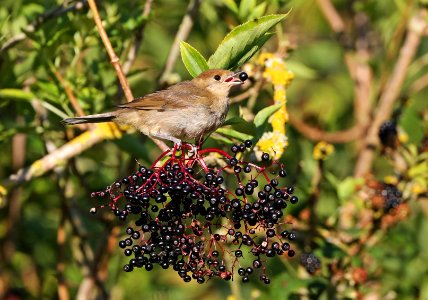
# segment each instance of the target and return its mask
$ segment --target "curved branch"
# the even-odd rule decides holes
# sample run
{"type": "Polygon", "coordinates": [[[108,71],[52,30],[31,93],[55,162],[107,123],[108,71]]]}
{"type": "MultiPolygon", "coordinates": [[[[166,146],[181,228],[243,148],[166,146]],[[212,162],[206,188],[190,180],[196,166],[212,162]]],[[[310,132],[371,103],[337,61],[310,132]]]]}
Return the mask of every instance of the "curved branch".
{"type": "Polygon", "coordinates": [[[313,141],[325,141],[331,143],[345,143],[353,141],[361,137],[364,130],[364,128],[359,124],[354,125],[352,128],[346,130],[335,132],[326,132],[319,129],[311,126],[307,124],[303,121],[293,116],[293,113],[289,113],[289,123],[299,132],[307,138],[313,141]]]}
{"type": "Polygon", "coordinates": [[[193,26],[194,21],[193,21],[198,11],[201,0],[191,0],[189,4],[187,12],[183,18],[178,31],[174,39],[173,45],[171,47],[164,69],[159,77],[159,82],[161,86],[166,82],[172,71],[175,65],[177,59],[180,53],[180,41],[188,40],[187,39],[193,26]]]}
{"type": "Polygon", "coordinates": [[[345,26],[344,22],[339,14],[330,0],[317,0],[318,5],[324,15],[330,26],[335,33],[339,33],[344,32],[345,28],[345,26]]]}
{"type": "Polygon", "coordinates": [[[403,45],[400,51],[398,59],[391,76],[387,84],[385,89],[380,98],[375,115],[368,130],[368,133],[364,142],[364,146],[358,158],[354,173],[356,177],[363,176],[370,171],[374,157],[374,148],[379,142],[377,137],[379,128],[384,121],[388,119],[392,111],[394,103],[398,98],[410,64],[417,51],[422,36],[427,27],[427,23],[425,20],[426,14],[421,12],[410,20],[408,27],[407,35],[403,45]]]}

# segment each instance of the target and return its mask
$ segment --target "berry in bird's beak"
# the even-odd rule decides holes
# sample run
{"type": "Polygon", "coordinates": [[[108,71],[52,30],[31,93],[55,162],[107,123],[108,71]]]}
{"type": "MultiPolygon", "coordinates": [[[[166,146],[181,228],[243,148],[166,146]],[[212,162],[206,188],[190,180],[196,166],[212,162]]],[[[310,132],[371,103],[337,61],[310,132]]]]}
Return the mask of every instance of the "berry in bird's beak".
{"type": "Polygon", "coordinates": [[[244,72],[239,72],[235,73],[225,79],[224,82],[229,82],[235,85],[241,84],[245,83],[244,82],[248,77],[248,75],[244,72]]]}

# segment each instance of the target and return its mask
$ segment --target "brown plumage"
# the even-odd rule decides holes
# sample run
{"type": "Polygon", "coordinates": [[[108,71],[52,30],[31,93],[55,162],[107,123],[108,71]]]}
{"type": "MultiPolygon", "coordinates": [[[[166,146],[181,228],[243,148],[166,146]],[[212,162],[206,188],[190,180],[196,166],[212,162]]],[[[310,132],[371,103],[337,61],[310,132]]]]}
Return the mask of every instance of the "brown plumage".
{"type": "Polygon", "coordinates": [[[185,81],[172,86],[165,90],[158,91],[136,99],[131,102],[119,105],[117,110],[106,113],[66,119],[62,122],[70,125],[113,121],[119,124],[132,126],[143,133],[153,137],[172,141],[176,144],[181,144],[182,140],[189,141],[194,139],[198,141],[206,134],[216,129],[224,122],[229,106],[229,100],[228,95],[231,87],[243,83],[247,77],[245,73],[233,73],[227,70],[216,69],[205,71],[191,81],[185,81]]]}

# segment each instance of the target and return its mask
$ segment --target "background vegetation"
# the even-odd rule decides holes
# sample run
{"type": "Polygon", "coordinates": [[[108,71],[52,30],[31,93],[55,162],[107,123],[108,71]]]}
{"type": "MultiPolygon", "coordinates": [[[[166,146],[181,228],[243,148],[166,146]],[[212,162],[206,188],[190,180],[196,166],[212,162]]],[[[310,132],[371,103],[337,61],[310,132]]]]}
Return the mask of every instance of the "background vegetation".
{"type": "MultiPolygon", "coordinates": [[[[295,78],[287,88],[287,128],[288,146],[280,160],[287,166],[289,184],[296,186],[299,203],[288,210],[287,220],[298,235],[294,245],[298,255],[293,258],[277,258],[268,263],[272,283],[266,286],[255,280],[245,285],[236,279],[232,284],[212,279],[207,284],[185,283],[172,271],[163,270],[123,272],[124,258],[117,245],[124,228],[112,218],[89,215],[89,210],[94,204],[89,195],[134,170],[138,161],[149,165],[161,151],[151,140],[133,132],[121,132],[115,128],[66,128],[59,122],[67,116],[105,112],[128,96],[120,87],[114,67],[102,42],[87,1],[48,1],[3,0],[0,9],[0,139],[2,150],[0,164],[0,298],[13,299],[136,299],[240,299],[335,299],[428,299],[428,241],[427,237],[428,123],[427,89],[428,83],[428,34],[426,1],[390,0],[307,0],[273,1],[193,0],[97,1],[102,21],[134,96],[143,95],[177,81],[191,78],[179,57],[179,40],[186,41],[208,58],[231,28],[253,18],[275,13],[291,13],[275,29],[275,33],[261,51],[283,59],[295,78]],[[321,268],[310,275],[300,261],[303,253],[313,253],[321,262],[321,268]],[[382,127],[382,144],[377,136],[382,127]]],[[[229,116],[251,121],[259,110],[273,104],[274,88],[263,77],[263,62],[258,54],[242,67],[252,78],[251,84],[235,92],[229,116]]],[[[245,126],[235,126],[233,132],[220,132],[208,140],[207,145],[228,148],[227,143],[252,132],[245,126]]]]}

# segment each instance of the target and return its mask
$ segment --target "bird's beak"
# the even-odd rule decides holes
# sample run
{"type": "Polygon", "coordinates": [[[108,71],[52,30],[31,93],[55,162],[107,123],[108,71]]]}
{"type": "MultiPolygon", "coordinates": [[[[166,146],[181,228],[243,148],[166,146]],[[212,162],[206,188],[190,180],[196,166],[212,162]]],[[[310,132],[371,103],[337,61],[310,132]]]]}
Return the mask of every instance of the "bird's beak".
{"type": "Polygon", "coordinates": [[[235,73],[226,78],[224,81],[225,82],[231,83],[233,85],[237,85],[245,83],[238,78],[239,74],[240,74],[244,71],[240,71],[240,72],[235,73]]]}

